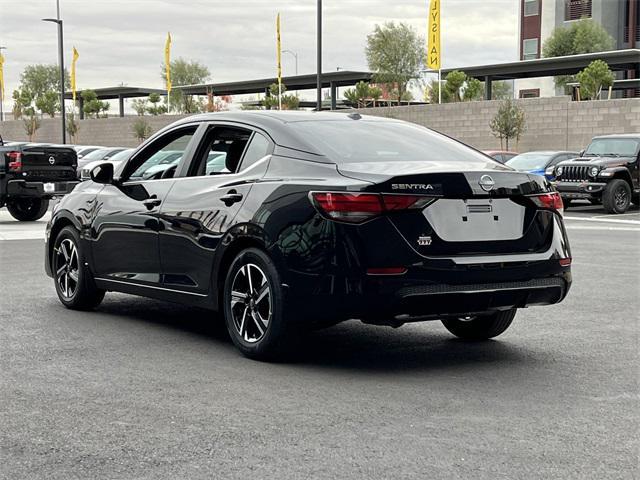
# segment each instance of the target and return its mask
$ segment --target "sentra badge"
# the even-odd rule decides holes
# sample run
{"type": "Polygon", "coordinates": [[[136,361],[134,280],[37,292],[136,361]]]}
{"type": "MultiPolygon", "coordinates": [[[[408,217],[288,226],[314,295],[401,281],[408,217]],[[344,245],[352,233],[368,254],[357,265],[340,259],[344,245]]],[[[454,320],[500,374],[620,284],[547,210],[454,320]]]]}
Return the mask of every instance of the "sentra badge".
{"type": "Polygon", "coordinates": [[[392,184],[391,186],[392,190],[434,190],[434,187],[430,184],[392,184]]]}

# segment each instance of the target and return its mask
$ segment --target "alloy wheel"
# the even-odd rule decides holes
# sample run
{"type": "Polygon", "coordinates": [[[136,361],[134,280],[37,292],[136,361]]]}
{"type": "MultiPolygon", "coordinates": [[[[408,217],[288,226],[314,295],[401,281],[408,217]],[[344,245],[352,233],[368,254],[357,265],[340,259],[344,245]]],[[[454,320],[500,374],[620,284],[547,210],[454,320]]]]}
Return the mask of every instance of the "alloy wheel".
{"type": "Polygon", "coordinates": [[[78,288],[79,274],[79,267],[78,252],[75,244],[70,238],[65,238],[60,243],[55,251],[55,275],[58,286],[61,293],[64,298],[68,299],[72,298],[78,288]]]}
{"type": "Polygon", "coordinates": [[[628,197],[626,189],[622,186],[621,186],[616,189],[616,190],[614,194],[614,202],[617,208],[622,209],[626,207],[628,201],[628,197]]]}
{"type": "Polygon", "coordinates": [[[254,264],[249,263],[242,266],[235,275],[232,283],[231,300],[231,311],[235,328],[240,337],[246,342],[251,343],[258,342],[265,334],[272,316],[271,291],[266,275],[260,267],[254,264]]]}

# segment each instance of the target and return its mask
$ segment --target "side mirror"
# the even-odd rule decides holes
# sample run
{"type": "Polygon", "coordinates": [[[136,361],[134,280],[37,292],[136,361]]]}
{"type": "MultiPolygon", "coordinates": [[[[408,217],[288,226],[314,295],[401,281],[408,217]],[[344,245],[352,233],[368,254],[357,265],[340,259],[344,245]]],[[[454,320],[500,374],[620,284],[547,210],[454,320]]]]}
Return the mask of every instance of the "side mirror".
{"type": "Polygon", "coordinates": [[[583,156],[585,152],[584,148],[583,151],[582,149],[579,153],[579,157],[583,157],[583,156]]]}
{"type": "Polygon", "coordinates": [[[95,166],[90,173],[91,180],[97,183],[102,184],[112,184],[114,175],[114,164],[109,162],[105,162],[95,166]]]}

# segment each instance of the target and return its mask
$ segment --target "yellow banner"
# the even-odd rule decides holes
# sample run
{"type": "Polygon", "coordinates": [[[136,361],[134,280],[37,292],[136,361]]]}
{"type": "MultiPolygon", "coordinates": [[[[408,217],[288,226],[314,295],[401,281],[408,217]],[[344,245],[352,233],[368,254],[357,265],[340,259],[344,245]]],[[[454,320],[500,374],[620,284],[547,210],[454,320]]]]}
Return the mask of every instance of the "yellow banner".
{"type": "Polygon", "coordinates": [[[73,47],[72,54],[71,77],[70,79],[71,83],[72,95],[74,107],[76,100],[76,63],[79,57],[79,53],[75,47],[73,47]]]}
{"type": "Polygon", "coordinates": [[[5,98],[4,74],[4,67],[3,67],[5,60],[4,56],[0,53],[0,98],[3,102],[5,98]]]}
{"type": "Polygon", "coordinates": [[[278,84],[281,85],[282,81],[281,55],[281,42],[280,19],[280,15],[278,12],[276,21],[277,39],[277,70],[278,84]]]}
{"type": "Polygon", "coordinates": [[[427,61],[427,65],[429,69],[437,70],[441,68],[441,56],[440,37],[441,33],[440,28],[440,4],[441,0],[431,0],[429,8],[428,31],[427,61]]]}
{"type": "Polygon", "coordinates": [[[172,86],[171,79],[170,55],[171,51],[171,39],[170,32],[168,32],[166,41],[165,46],[165,58],[166,80],[166,88],[168,95],[171,91],[172,86]]]}

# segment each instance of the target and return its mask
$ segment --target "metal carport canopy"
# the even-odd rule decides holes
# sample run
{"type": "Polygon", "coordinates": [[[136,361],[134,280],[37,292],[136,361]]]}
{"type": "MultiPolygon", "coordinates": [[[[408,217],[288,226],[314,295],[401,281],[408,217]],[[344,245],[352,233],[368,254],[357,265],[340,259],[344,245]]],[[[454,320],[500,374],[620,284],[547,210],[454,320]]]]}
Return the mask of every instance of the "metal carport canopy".
{"type": "MultiPolygon", "coordinates": [[[[131,98],[148,97],[151,93],[156,93],[160,95],[166,95],[166,90],[140,87],[119,86],[117,87],[108,87],[93,89],[85,89],[88,90],[93,90],[96,94],[98,100],[106,100],[119,99],[119,114],[122,118],[124,115],[124,98],[131,98]]],[[[77,92],[76,96],[79,102],[80,112],[80,119],[84,117],[83,107],[84,101],[82,97],[82,90],[77,92]]],[[[64,99],[72,99],[72,92],[65,92],[64,99]]]]}

